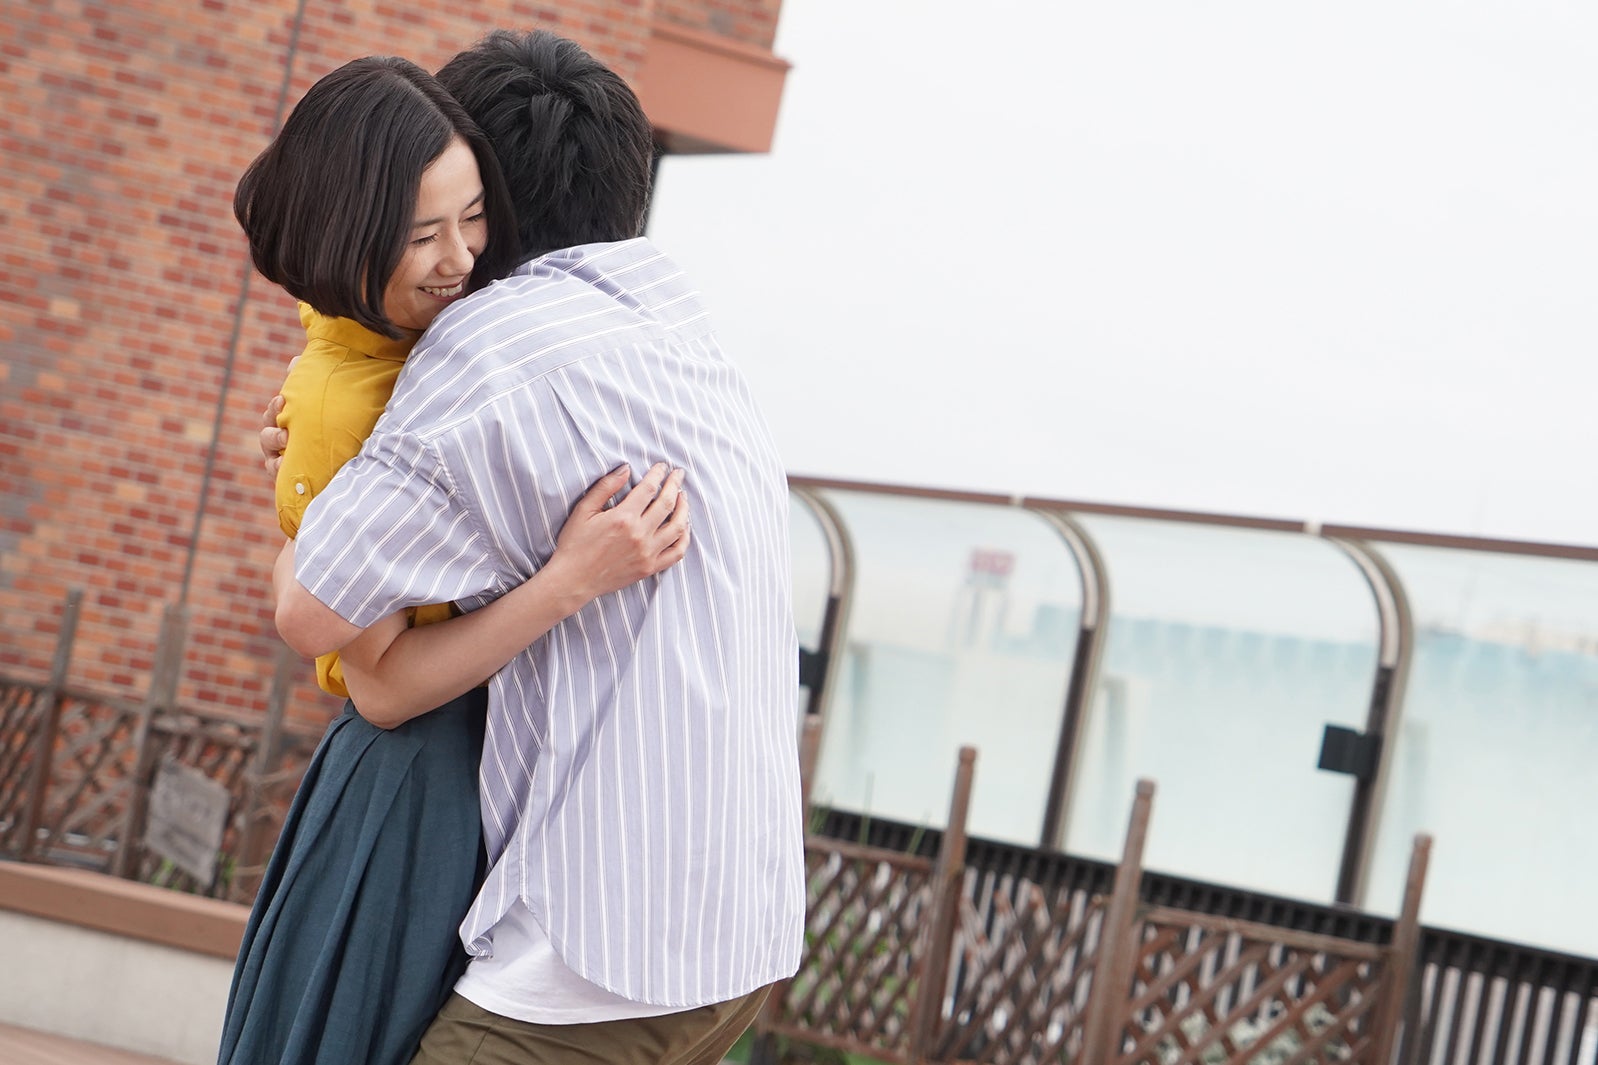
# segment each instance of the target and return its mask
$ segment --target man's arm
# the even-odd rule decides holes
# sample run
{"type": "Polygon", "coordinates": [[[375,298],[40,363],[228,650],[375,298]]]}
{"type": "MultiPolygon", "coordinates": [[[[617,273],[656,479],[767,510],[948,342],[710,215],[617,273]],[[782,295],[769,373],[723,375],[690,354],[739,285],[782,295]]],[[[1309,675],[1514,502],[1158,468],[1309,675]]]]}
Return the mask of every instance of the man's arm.
{"type": "Polygon", "coordinates": [[[574,508],[560,534],[554,554],[530,579],[481,609],[438,623],[407,628],[402,614],[380,620],[340,651],[345,681],[358,712],[370,723],[389,729],[422,714],[484,682],[529,645],[598,596],[619,591],[682,560],[690,543],[687,496],[681,491],[683,471],[670,472],[660,463],[614,508],[605,502],[627,485],[627,466],[597,481],[574,508]]]}
{"type": "Polygon", "coordinates": [[[299,654],[313,658],[342,648],[362,633],[362,629],[347,621],[316,598],[294,575],[295,542],[290,540],[285,543],[274,565],[272,582],[275,602],[274,620],[279,633],[285,642],[299,654]]]}
{"type": "Polygon", "coordinates": [[[480,684],[518,653],[595,597],[627,587],[682,560],[689,545],[688,508],[682,472],[658,463],[612,508],[606,502],[626,487],[629,470],[624,464],[595,483],[576,504],[558,536],[555,553],[533,577],[493,603],[465,616],[411,630],[401,614],[393,614],[362,630],[319,601],[294,575],[294,542],[287,542],[274,567],[275,618],[281,637],[298,652],[312,657],[339,650],[349,691],[363,717],[383,727],[393,727],[480,684]]]}

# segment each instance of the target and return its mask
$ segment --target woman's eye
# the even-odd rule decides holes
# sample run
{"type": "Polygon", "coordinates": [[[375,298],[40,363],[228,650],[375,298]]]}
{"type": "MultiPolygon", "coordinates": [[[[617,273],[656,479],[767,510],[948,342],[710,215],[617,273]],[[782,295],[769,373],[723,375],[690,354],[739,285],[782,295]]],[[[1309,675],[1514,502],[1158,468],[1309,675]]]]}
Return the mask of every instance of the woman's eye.
{"type": "Polygon", "coordinates": [[[486,212],[480,211],[467,217],[464,221],[467,224],[475,224],[486,220],[486,212]]]}
{"type": "Polygon", "coordinates": [[[432,243],[436,238],[435,234],[422,237],[411,240],[410,245],[414,247],[420,247],[432,243]]]}

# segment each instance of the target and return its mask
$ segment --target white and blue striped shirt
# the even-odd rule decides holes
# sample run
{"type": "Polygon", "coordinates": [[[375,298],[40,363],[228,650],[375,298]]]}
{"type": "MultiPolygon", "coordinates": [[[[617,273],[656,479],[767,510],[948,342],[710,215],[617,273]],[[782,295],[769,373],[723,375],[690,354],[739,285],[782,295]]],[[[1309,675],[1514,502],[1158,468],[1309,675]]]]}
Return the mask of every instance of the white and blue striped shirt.
{"type": "Polygon", "coordinates": [[[316,597],[355,625],[365,626],[406,605],[453,600],[474,610],[526,579],[549,557],[570,507],[593,481],[625,460],[639,473],[659,460],[685,467],[693,505],[693,539],[686,560],[661,575],[595,601],[518,656],[493,679],[481,777],[483,820],[492,869],[461,931],[470,951],[484,954],[493,925],[519,897],[538,918],[559,955],[578,975],[632,1001],[685,1008],[729,1000],[791,974],[798,964],[803,918],[802,819],[797,768],[797,648],[790,606],[786,482],[779,456],[741,375],[722,355],[697,295],[676,266],[644,239],[553,252],[445,311],[412,352],[385,413],[361,451],[310,506],[297,543],[297,577],[316,597]]]}

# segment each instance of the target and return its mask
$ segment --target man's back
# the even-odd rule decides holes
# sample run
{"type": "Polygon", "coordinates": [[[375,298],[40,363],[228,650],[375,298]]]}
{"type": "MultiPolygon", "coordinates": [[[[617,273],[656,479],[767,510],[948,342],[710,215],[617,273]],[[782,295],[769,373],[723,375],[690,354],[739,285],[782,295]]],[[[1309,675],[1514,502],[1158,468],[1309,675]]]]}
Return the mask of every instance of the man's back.
{"type": "Polygon", "coordinates": [[[567,964],[587,979],[635,1001],[680,1006],[726,1001],[789,974],[797,962],[803,907],[801,820],[796,760],[797,653],[789,597],[786,486],[781,463],[740,375],[722,357],[697,298],[674,265],[644,240],[571,249],[537,260],[444,314],[419,344],[367,448],[328,493],[342,548],[326,550],[300,575],[319,597],[357,623],[404,601],[454,599],[473,609],[520,582],[548,558],[571,503],[599,476],[624,460],[638,471],[661,459],[687,469],[694,539],[685,561],[655,579],[593,602],[511,663],[494,679],[482,777],[485,832],[495,866],[464,930],[475,947],[517,898],[524,899],[567,964]],[[355,577],[361,556],[392,560],[382,578],[355,577]]]}

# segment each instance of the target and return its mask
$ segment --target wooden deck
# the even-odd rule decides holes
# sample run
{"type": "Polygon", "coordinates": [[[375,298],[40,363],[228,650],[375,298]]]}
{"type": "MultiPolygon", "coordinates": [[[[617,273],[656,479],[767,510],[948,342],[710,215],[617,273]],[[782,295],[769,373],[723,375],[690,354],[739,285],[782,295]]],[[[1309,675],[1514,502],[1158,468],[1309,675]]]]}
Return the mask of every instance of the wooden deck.
{"type": "Polygon", "coordinates": [[[0,1061],[8,1065],[175,1065],[168,1059],[135,1053],[0,1023],[0,1061]]]}

